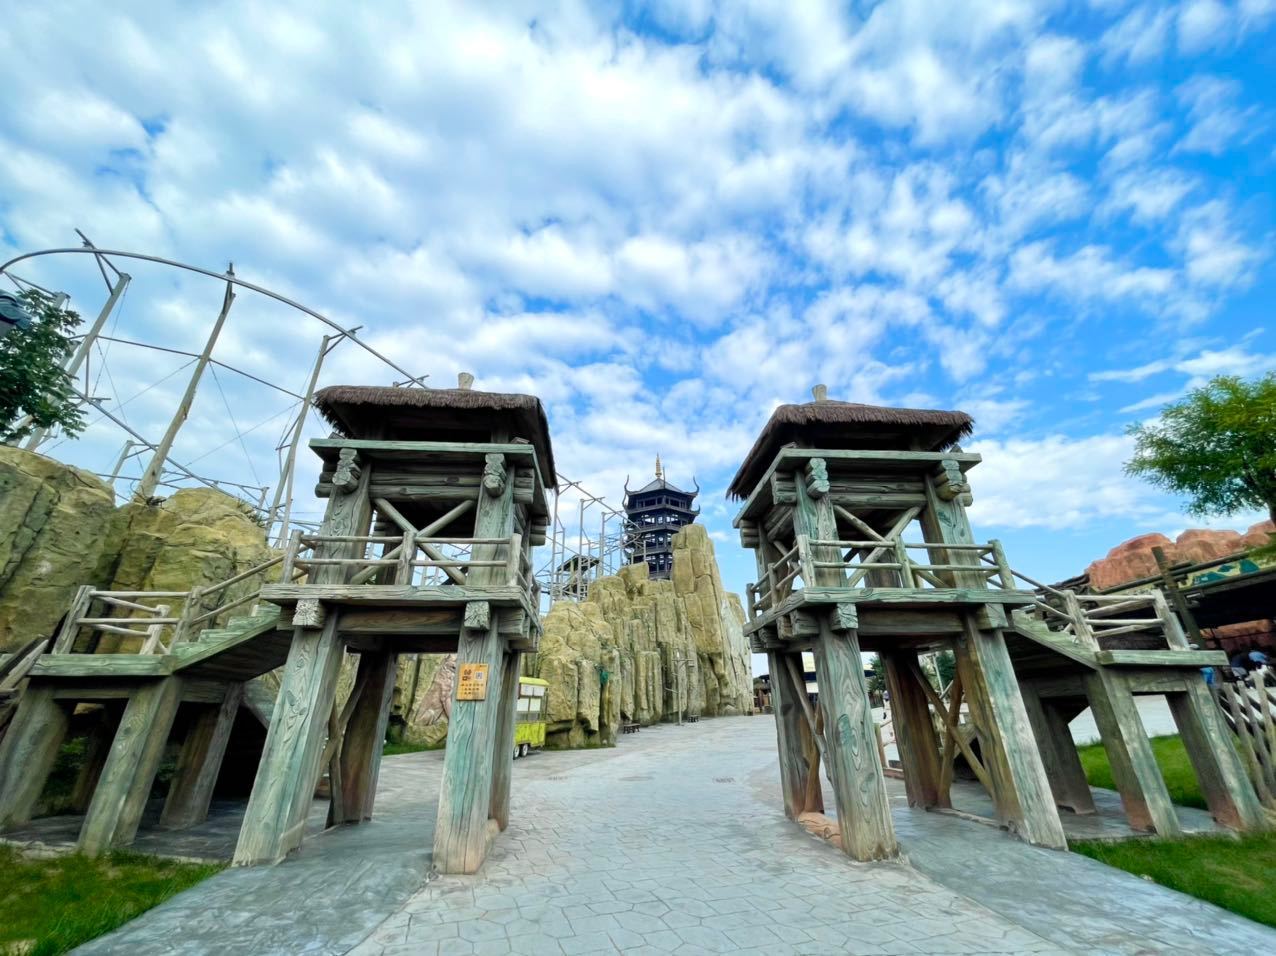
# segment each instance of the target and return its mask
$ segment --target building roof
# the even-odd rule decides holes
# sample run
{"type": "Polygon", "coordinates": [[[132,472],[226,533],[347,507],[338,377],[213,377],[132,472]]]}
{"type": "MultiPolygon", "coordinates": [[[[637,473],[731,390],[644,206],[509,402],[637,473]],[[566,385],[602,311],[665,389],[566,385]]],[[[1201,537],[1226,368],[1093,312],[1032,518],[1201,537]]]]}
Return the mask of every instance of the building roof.
{"type": "Polygon", "coordinates": [[[625,492],[627,496],[639,495],[657,491],[668,491],[694,498],[698,493],[698,489],[693,492],[680,489],[664,478],[655,478],[642,488],[631,490],[626,487],[625,492]]]}
{"type": "Polygon", "coordinates": [[[383,438],[397,440],[489,442],[492,426],[503,421],[509,425],[511,437],[525,439],[534,447],[545,485],[552,488],[556,483],[556,474],[546,415],[539,398],[529,395],[497,393],[458,388],[448,389],[340,385],[323,388],[315,393],[314,404],[326,420],[346,438],[383,438]]]}
{"type": "Polygon", "coordinates": [[[813,448],[880,450],[885,449],[939,451],[946,450],[973,431],[973,420],[966,412],[877,406],[824,399],[806,403],[781,405],[773,412],[728,488],[728,496],[740,499],[747,497],[764,474],[780,448],[794,442],[813,448]]]}

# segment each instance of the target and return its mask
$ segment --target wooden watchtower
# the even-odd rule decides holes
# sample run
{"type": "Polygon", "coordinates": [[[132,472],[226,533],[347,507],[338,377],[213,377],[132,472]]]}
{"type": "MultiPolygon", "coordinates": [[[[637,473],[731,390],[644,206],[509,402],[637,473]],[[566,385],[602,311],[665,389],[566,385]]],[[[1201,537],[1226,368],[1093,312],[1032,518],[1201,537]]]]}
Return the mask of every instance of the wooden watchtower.
{"type": "Polygon", "coordinates": [[[753,651],[768,654],[786,814],[793,818],[823,810],[818,774],[820,759],[826,760],[834,793],[842,850],[859,861],[889,857],[898,851],[863,671],[862,651],[875,651],[885,666],[909,803],[921,807],[948,806],[955,744],[986,784],[1000,823],[1036,845],[1065,847],[1064,835],[1003,636],[1012,609],[1035,602],[1033,592],[1017,590],[998,543],[975,543],[965,510],[970,501],[966,471],[981,460],[955,446],[971,430],[972,420],[962,412],[885,408],[826,400],[821,386],[812,403],[778,407],[732,481],[728,494],[746,500],[735,522],[744,546],[755,550],[759,583],[749,586],[749,633],[753,651]],[[952,648],[979,750],[920,671],[918,653],[952,648]],[[801,651],[814,651],[819,711],[811,706],[802,672],[801,651]],[[945,745],[941,750],[930,708],[944,727],[945,745]]]}
{"type": "Polygon", "coordinates": [[[279,605],[293,636],[278,698],[235,856],[236,864],[277,861],[299,844],[316,782],[324,766],[330,767],[335,822],[357,822],[370,816],[399,653],[456,653],[458,666],[434,839],[433,866],[442,873],[472,873],[478,869],[494,836],[507,825],[517,683],[522,653],[537,647],[540,625],[529,549],[543,541],[549,518],[545,492],[555,475],[546,417],[536,397],[474,391],[340,386],[318,391],[314,402],[338,433],[310,444],[324,463],[316,494],[329,500],[319,532],[293,535],[284,566],[308,572],[304,582],[265,586],[261,598],[279,605]],[[334,705],[338,672],[346,648],[360,655],[351,698],[339,712],[334,705]]]}

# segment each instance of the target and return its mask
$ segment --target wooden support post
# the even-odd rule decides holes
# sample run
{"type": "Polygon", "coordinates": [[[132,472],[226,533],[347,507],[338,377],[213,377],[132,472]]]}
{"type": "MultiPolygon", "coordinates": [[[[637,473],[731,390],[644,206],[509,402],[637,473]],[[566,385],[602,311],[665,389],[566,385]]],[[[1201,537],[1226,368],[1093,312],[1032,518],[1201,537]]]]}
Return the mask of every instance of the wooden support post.
{"type": "Polygon", "coordinates": [[[1107,668],[1085,676],[1085,688],[1090,707],[1101,736],[1129,823],[1136,829],[1155,831],[1159,835],[1168,837],[1181,835],[1181,827],[1126,679],[1107,668]]]}
{"type": "Polygon", "coordinates": [[[805,786],[809,770],[803,747],[802,727],[806,722],[796,690],[788,676],[787,663],[788,653],[773,651],[767,654],[772,690],[772,710],[775,717],[782,792],[786,816],[795,821],[805,811],[805,786]]]}
{"type": "Polygon", "coordinates": [[[1215,820],[1233,829],[1244,831],[1262,827],[1264,822],[1261,808],[1230,738],[1219,711],[1201,676],[1194,672],[1184,675],[1185,690],[1181,693],[1170,693],[1166,696],[1186,750],[1196,772],[1201,790],[1215,820]]]}
{"type": "Polygon", "coordinates": [[[1151,550],[1161,575],[1164,593],[1168,595],[1186,633],[1184,637],[1189,643],[1204,648],[1205,644],[1197,624],[1185,597],[1179,587],[1170,563],[1161,547],[1153,547],[1151,550]]]}
{"type": "Polygon", "coordinates": [[[890,693],[896,741],[903,770],[909,806],[928,808],[947,804],[940,790],[940,756],[927,696],[917,681],[926,679],[917,666],[916,653],[908,648],[879,654],[879,658],[885,667],[887,682],[890,693]]]}
{"type": "MultiPolygon", "coordinates": [[[[1000,821],[1032,844],[1066,849],[1066,840],[1002,633],[999,629],[980,629],[976,612],[964,612],[962,637],[955,645],[958,670],[975,725],[980,733],[981,751],[994,786],[992,795],[1000,821]]],[[[971,545],[975,543],[960,493],[946,499],[935,481],[926,482],[927,507],[920,518],[927,543],[971,545]]],[[[947,564],[970,565],[972,570],[950,572],[955,587],[987,588],[987,577],[974,550],[947,550],[947,564]]]]}
{"type": "MultiPolygon", "coordinates": [[[[336,681],[345,651],[338,629],[340,614],[330,609],[317,627],[294,626],[293,638],[264,747],[233,860],[235,865],[276,862],[300,845],[318,777],[328,722],[334,705],[336,681]]],[[[372,469],[359,466],[355,457],[342,450],[337,467],[341,480],[329,501],[321,535],[352,536],[365,535],[371,520],[371,503],[367,492],[372,469]]],[[[343,583],[347,575],[346,565],[318,565],[308,579],[315,584],[343,583]]],[[[315,548],[316,558],[349,558],[356,552],[349,542],[326,542],[315,548]]]]}
{"type": "Polygon", "coordinates": [[[79,587],[65,617],[53,646],[52,653],[57,654],[64,654],[71,653],[79,629],[78,620],[88,614],[94,589],[90,584],[79,587]]]}
{"type": "Polygon", "coordinates": [[[69,712],[54,698],[51,686],[33,683],[27,687],[4,737],[0,741],[0,832],[29,822],[46,783],[69,726],[69,712]]]}
{"type": "Polygon", "coordinates": [[[500,686],[501,690],[500,710],[494,745],[494,763],[490,815],[502,831],[508,827],[511,779],[512,775],[518,685],[522,655],[516,651],[505,652],[505,658],[500,686]]]}
{"type": "Polygon", "coordinates": [[[71,805],[74,813],[81,814],[86,812],[110,751],[111,745],[118,723],[118,712],[109,703],[101,707],[98,717],[86,737],[85,755],[72,790],[71,805]]]}
{"type": "Polygon", "coordinates": [[[1066,719],[1052,702],[1042,699],[1030,682],[1020,681],[1020,692],[1056,804],[1080,815],[1095,814],[1096,810],[1091,791],[1066,719]]]}
{"type": "Polygon", "coordinates": [[[356,682],[362,689],[345,729],[339,756],[342,797],[342,818],[333,821],[339,823],[358,823],[372,818],[379,770],[395,683],[398,655],[386,650],[360,653],[356,682]]]}
{"type": "Polygon", "coordinates": [[[1066,848],[1066,840],[1045,770],[1013,670],[1003,633],[999,630],[983,631],[976,625],[974,612],[963,613],[964,637],[956,643],[956,661],[973,720],[979,732],[982,754],[994,786],[992,795],[1000,821],[1030,843],[1060,849],[1066,848]]]}
{"type": "MultiPolygon", "coordinates": [[[[501,717],[504,653],[494,618],[486,631],[466,630],[462,632],[457,654],[458,675],[466,664],[486,666],[488,677],[485,700],[454,700],[445,752],[434,840],[433,866],[439,873],[476,873],[486,855],[495,759],[494,746],[501,717]]],[[[461,687],[458,679],[454,693],[461,687]]],[[[512,754],[502,756],[512,760],[512,754]]]]}
{"type": "Polygon", "coordinates": [[[94,855],[131,843],[135,836],[180,702],[182,679],[178,677],[165,677],[141,685],[133,692],[126,706],[79,835],[78,848],[87,855],[94,855]]]}
{"type": "MultiPolygon", "coordinates": [[[[457,655],[458,677],[465,664],[487,666],[486,698],[477,701],[455,697],[448,731],[434,839],[433,865],[439,873],[476,873],[487,853],[496,755],[494,751],[504,705],[512,709],[516,698],[504,695],[505,648],[497,629],[497,615],[493,615],[486,629],[462,628],[457,655]]],[[[478,498],[474,536],[482,538],[507,538],[515,531],[513,491],[517,469],[507,468],[503,455],[488,454],[478,498]]],[[[478,588],[505,583],[504,567],[474,567],[470,573],[469,584],[478,588]]],[[[474,560],[495,559],[499,546],[475,546],[474,560]]],[[[510,752],[498,756],[512,762],[512,736],[510,752]]],[[[453,695],[459,693],[461,682],[458,678],[453,695]]]]}
{"type": "Polygon", "coordinates": [[[178,760],[177,767],[160,820],[161,826],[171,829],[185,828],[207,820],[209,807],[231,733],[244,693],[244,685],[240,683],[229,684],[220,705],[204,705],[188,729],[178,760]]]}
{"type": "Polygon", "coordinates": [[[856,860],[867,861],[894,857],[899,851],[875,741],[875,733],[857,633],[853,630],[835,633],[827,620],[822,620],[815,650],[820,707],[824,716],[827,756],[836,803],[842,850],[856,860]]]}

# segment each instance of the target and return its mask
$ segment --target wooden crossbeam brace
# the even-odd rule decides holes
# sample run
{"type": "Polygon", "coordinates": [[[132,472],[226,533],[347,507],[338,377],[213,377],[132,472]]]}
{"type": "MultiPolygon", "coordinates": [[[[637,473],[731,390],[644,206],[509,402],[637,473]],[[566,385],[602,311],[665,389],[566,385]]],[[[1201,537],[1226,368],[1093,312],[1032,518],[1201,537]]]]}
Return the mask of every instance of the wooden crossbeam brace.
{"type": "MultiPolygon", "coordinates": [[[[882,536],[864,521],[842,506],[834,505],[835,512],[849,521],[873,539],[882,542],[882,546],[874,549],[860,563],[873,563],[887,550],[894,551],[898,540],[907,526],[921,511],[920,507],[912,507],[903,512],[886,536],[882,536]]],[[[848,586],[854,587],[871,569],[861,568],[854,572],[848,582],[848,586]]],[[[915,566],[912,570],[916,572],[915,566]]]]}
{"type": "MultiPolygon", "coordinates": [[[[418,538],[427,536],[420,532],[389,502],[383,498],[375,498],[374,504],[380,513],[389,518],[405,532],[410,533],[418,538]]],[[[443,566],[444,573],[456,584],[462,586],[466,585],[466,575],[459,568],[443,566]]],[[[441,562],[447,560],[443,554],[431,545],[418,540],[417,544],[432,560],[441,562]]]]}
{"type": "Polygon", "coordinates": [[[915,660],[910,660],[906,664],[914,679],[919,683],[936,713],[944,724],[946,732],[945,741],[945,753],[946,767],[949,771],[947,783],[951,786],[951,774],[949,756],[950,740],[957,744],[981,783],[990,794],[994,792],[989,775],[966,741],[957,724],[960,704],[957,692],[961,687],[954,677],[952,701],[947,709],[944,703],[921,671],[915,660]]]}

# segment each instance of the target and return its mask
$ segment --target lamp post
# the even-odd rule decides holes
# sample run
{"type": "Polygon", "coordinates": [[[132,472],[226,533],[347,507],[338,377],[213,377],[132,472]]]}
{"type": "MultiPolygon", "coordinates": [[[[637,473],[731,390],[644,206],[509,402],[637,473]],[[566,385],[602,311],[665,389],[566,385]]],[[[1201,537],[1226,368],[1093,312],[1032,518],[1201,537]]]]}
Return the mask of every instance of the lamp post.
{"type": "Polygon", "coordinates": [[[0,292],[0,338],[15,328],[24,330],[30,328],[34,321],[30,314],[26,311],[20,299],[14,294],[7,292],[0,292]]]}

